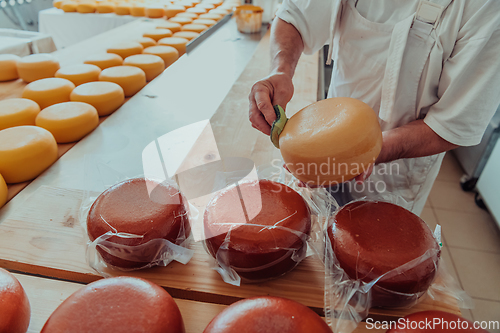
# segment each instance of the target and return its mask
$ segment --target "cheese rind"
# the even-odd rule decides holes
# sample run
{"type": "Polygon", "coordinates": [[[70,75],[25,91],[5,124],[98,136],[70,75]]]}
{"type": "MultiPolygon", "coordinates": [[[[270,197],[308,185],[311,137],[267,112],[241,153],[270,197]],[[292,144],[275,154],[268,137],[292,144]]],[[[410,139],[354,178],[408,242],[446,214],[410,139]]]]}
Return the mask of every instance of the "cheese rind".
{"type": "Polygon", "coordinates": [[[0,173],[0,208],[7,202],[8,194],[8,188],[6,183],[4,179],[0,173]]]}
{"type": "Polygon", "coordinates": [[[59,78],[64,78],[71,81],[76,86],[89,82],[98,81],[99,75],[101,70],[98,66],[90,64],[78,64],[78,65],[63,67],[56,72],[55,76],[59,78]]]}
{"type": "Polygon", "coordinates": [[[143,37],[148,37],[154,39],[157,43],[160,39],[170,37],[174,34],[170,31],[171,30],[165,28],[166,29],[153,29],[144,33],[143,32],[143,37]]]}
{"type": "Polygon", "coordinates": [[[36,125],[46,129],[52,134],[58,143],[65,143],[77,141],[81,139],[96,128],[99,123],[99,117],[96,108],[89,104],[80,102],[66,102],[50,106],[41,111],[36,118],[36,125]]]}
{"type": "Polygon", "coordinates": [[[146,15],[145,12],[145,7],[141,5],[136,4],[130,7],[130,14],[135,17],[143,17],[146,15]]]}
{"type": "Polygon", "coordinates": [[[84,84],[77,87],[73,90],[70,96],[71,101],[75,101],[87,103],[95,107],[100,117],[101,116],[107,116],[119,108],[124,102],[125,97],[123,89],[118,84],[111,82],[99,81],[84,84]]]}
{"type": "Polygon", "coordinates": [[[141,44],[144,48],[157,45],[157,42],[153,39],[149,37],[142,37],[136,40],[136,41],[141,44]]]}
{"type": "Polygon", "coordinates": [[[0,130],[8,128],[17,126],[30,125],[35,125],[35,119],[40,111],[39,105],[35,102],[31,100],[22,98],[14,98],[0,101],[0,130]]]}
{"type": "Polygon", "coordinates": [[[109,2],[98,2],[96,7],[96,11],[99,13],[114,13],[115,6],[113,3],[109,2]]]}
{"type": "Polygon", "coordinates": [[[115,14],[120,15],[130,15],[130,11],[131,7],[130,5],[119,3],[121,4],[116,5],[114,9],[115,13],[115,14]]]}
{"type": "Polygon", "coordinates": [[[82,2],[78,3],[76,9],[78,13],[94,13],[96,10],[96,4],[92,2],[88,1],[84,2],[82,2]]]}
{"type": "Polygon", "coordinates": [[[92,56],[88,58],[83,62],[86,64],[90,64],[98,66],[101,70],[103,70],[107,68],[115,66],[119,66],[123,64],[123,58],[117,54],[113,53],[104,53],[102,54],[97,54],[92,56]]]}
{"type": "Polygon", "coordinates": [[[75,12],[77,11],[77,7],[78,3],[74,1],[63,1],[61,5],[61,9],[65,12],[75,12]]]}
{"type": "Polygon", "coordinates": [[[149,47],[144,50],[144,54],[151,54],[156,55],[162,58],[165,64],[166,69],[167,68],[176,61],[179,57],[179,53],[176,48],[169,46],[159,45],[157,46],[149,47]]]}
{"type": "Polygon", "coordinates": [[[32,82],[25,87],[21,97],[33,100],[39,105],[41,110],[51,105],[69,101],[71,92],[76,86],[69,80],[61,78],[46,78],[48,79],[43,79],[32,82]]]}
{"type": "Polygon", "coordinates": [[[21,59],[19,56],[12,54],[0,54],[0,81],[7,81],[14,80],[19,78],[19,75],[17,69],[17,62],[21,59]]]}
{"type": "Polygon", "coordinates": [[[40,54],[34,54],[26,56],[20,59],[17,63],[17,68],[20,78],[29,83],[37,80],[47,78],[54,77],[55,73],[60,67],[59,63],[53,56],[49,54],[42,53],[40,54]]]}
{"type": "Polygon", "coordinates": [[[107,49],[108,54],[109,53],[113,53],[118,55],[124,59],[129,56],[132,55],[136,54],[140,54],[142,53],[144,48],[143,47],[140,43],[131,41],[129,42],[123,42],[116,44],[113,46],[107,49]]]}
{"type": "Polygon", "coordinates": [[[158,45],[170,46],[176,48],[180,56],[186,53],[186,46],[189,42],[189,40],[185,38],[177,37],[166,37],[168,38],[164,38],[159,41],[158,40],[158,45]]]}
{"type": "Polygon", "coordinates": [[[165,12],[165,11],[164,7],[160,6],[147,6],[145,9],[145,16],[149,18],[161,18],[164,16],[165,12]]]}
{"type": "Polygon", "coordinates": [[[185,7],[177,5],[167,5],[164,12],[167,19],[172,18],[177,15],[177,14],[185,11],[185,7]]]}
{"type": "Polygon", "coordinates": [[[139,55],[134,55],[129,57],[124,60],[124,65],[133,66],[137,67],[141,69],[145,72],[147,81],[150,81],[163,72],[165,68],[165,64],[162,58],[156,55],[150,54],[141,54],[139,55]]]}
{"type": "Polygon", "coordinates": [[[52,134],[45,129],[35,126],[17,126],[0,131],[0,172],[7,183],[17,183],[27,181],[36,177],[57,160],[58,154],[57,144],[52,134]]]}
{"type": "Polygon", "coordinates": [[[104,81],[113,82],[121,86],[124,91],[125,96],[128,97],[133,95],[142,89],[146,84],[146,76],[143,70],[137,67],[129,66],[116,66],[103,70],[100,75],[99,78],[100,81],[104,81]]]}

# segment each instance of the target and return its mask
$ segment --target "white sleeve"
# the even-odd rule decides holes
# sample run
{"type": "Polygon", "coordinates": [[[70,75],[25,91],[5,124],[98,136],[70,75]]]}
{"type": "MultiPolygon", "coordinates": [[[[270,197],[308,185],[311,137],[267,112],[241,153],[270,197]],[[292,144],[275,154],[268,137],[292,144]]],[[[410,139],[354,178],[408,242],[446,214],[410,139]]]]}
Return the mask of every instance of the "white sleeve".
{"type": "Polygon", "coordinates": [[[334,0],[284,0],[276,15],[284,21],[293,25],[300,32],[304,45],[304,53],[308,54],[312,54],[322,48],[329,40],[331,36],[331,25],[334,0]]]}

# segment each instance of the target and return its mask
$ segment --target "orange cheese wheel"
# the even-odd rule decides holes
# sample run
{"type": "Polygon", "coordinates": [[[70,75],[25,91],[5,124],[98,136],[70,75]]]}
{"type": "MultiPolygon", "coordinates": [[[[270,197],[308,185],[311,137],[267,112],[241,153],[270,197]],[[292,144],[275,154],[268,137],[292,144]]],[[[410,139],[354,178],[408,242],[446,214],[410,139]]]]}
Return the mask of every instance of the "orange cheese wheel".
{"type": "Polygon", "coordinates": [[[113,3],[109,2],[98,2],[96,6],[96,11],[99,13],[114,13],[115,7],[115,6],[113,3]]]}
{"type": "Polygon", "coordinates": [[[198,14],[195,13],[183,12],[178,14],[174,17],[184,17],[188,18],[193,19],[193,20],[198,18],[198,14]]]}
{"type": "Polygon", "coordinates": [[[0,100],[0,130],[2,130],[10,127],[26,125],[35,125],[35,119],[40,111],[39,105],[35,102],[31,100],[22,98],[13,98],[13,99],[0,100]]]}
{"type": "Polygon", "coordinates": [[[132,55],[137,54],[141,54],[144,48],[143,48],[141,44],[137,42],[130,41],[128,42],[123,42],[116,44],[109,48],[107,50],[108,53],[114,53],[118,55],[124,59],[129,56],[132,55]]]}
{"type": "Polygon", "coordinates": [[[173,37],[179,37],[187,39],[190,41],[198,37],[200,34],[196,32],[190,31],[181,31],[174,34],[173,33],[173,37]]]}
{"type": "Polygon", "coordinates": [[[116,15],[130,15],[130,12],[131,6],[123,3],[119,3],[121,4],[116,5],[114,10],[116,15]]]}
{"type": "Polygon", "coordinates": [[[8,196],[8,188],[6,183],[4,179],[0,173],[0,208],[7,202],[8,196]]]}
{"type": "Polygon", "coordinates": [[[208,29],[208,27],[207,25],[199,24],[187,24],[183,26],[182,25],[181,31],[189,31],[193,32],[200,33],[208,29]]]}
{"type": "Polygon", "coordinates": [[[77,4],[77,9],[76,7],[77,12],[82,13],[94,13],[96,10],[96,4],[92,2],[81,2],[77,4]]]}
{"type": "Polygon", "coordinates": [[[145,6],[136,4],[130,7],[130,14],[135,17],[142,17],[146,16],[146,13],[145,6]]]}
{"type": "Polygon", "coordinates": [[[63,1],[61,5],[61,9],[65,12],[75,12],[77,11],[77,7],[78,3],[74,1],[63,1]]]}
{"type": "Polygon", "coordinates": [[[125,97],[123,89],[120,85],[112,82],[98,81],[100,82],[92,82],[80,85],[73,90],[70,96],[71,101],[75,101],[87,103],[95,107],[100,117],[101,116],[107,116],[119,108],[124,102],[125,97]]]}
{"type": "Polygon", "coordinates": [[[126,97],[132,96],[143,88],[146,84],[146,76],[143,70],[137,67],[129,66],[117,66],[115,67],[107,68],[101,72],[99,79],[100,81],[104,81],[113,82],[121,86],[123,90],[126,97]]]}
{"type": "Polygon", "coordinates": [[[27,181],[35,178],[56,161],[58,156],[58,151],[57,144],[52,134],[48,131],[40,127],[34,126],[16,126],[0,131],[0,173],[7,183],[17,183],[27,181]]]}
{"type": "Polygon", "coordinates": [[[154,39],[156,42],[163,38],[170,37],[174,34],[168,29],[152,29],[152,30],[144,32],[143,35],[143,37],[148,37],[154,39]]]}
{"type": "MultiPolygon", "coordinates": [[[[4,333],[23,333],[27,332],[30,321],[31,311],[28,298],[22,286],[16,277],[9,272],[1,268],[0,269],[0,313],[2,314],[0,317],[0,332],[4,333]]],[[[0,208],[2,205],[0,197],[0,208]]]]}
{"type": "Polygon", "coordinates": [[[156,55],[150,54],[141,54],[139,55],[135,55],[128,57],[124,60],[124,65],[133,66],[137,67],[143,70],[146,76],[146,80],[149,81],[153,80],[156,77],[163,72],[165,68],[165,64],[162,58],[156,55]]]}
{"type": "Polygon", "coordinates": [[[14,80],[19,78],[19,75],[17,69],[17,62],[21,59],[19,56],[12,54],[0,54],[0,81],[5,81],[14,80]]]}
{"type": "Polygon", "coordinates": [[[312,104],[304,108],[291,117],[286,124],[279,138],[279,146],[284,160],[291,173],[301,181],[316,185],[329,185],[347,181],[362,173],[375,161],[381,150],[382,144],[382,133],[376,113],[366,104],[361,101],[351,98],[340,97],[323,100],[312,104]]]}
{"type": "Polygon", "coordinates": [[[176,48],[169,46],[160,45],[156,46],[153,46],[145,49],[144,52],[146,54],[151,54],[156,55],[162,58],[165,64],[165,68],[167,68],[176,61],[179,57],[179,53],[176,48]]]}
{"type": "Polygon", "coordinates": [[[149,37],[142,37],[136,40],[136,41],[142,45],[144,49],[148,47],[157,45],[157,42],[153,39],[149,37]]]}
{"type": "Polygon", "coordinates": [[[199,15],[204,14],[208,12],[208,10],[209,9],[203,8],[196,6],[197,7],[189,8],[186,11],[186,12],[195,13],[199,15]]]}
{"type": "Polygon", "coordinates": [[[156,26],[157,29],[167,29],[171,31],[173,33],[180,31],[182,26],[181,24],[173,22],[166,21],[158,24],[156,26]]]}
{"type": "Polygon", "coordinates": [[[162,18],[165,14],[165,10],[163,6],[147,6],[145,9],[145,16],[149,18],[162,18]]]}
{"type": "Polygon", "coordinates": [[[123,58],[117,54],[113,53],[102,53],[104,54],[99,54],[93,55],[87,58],[84,62],[86,64],[91,64],[97,66],[102,70],[103,70],[110,67],[123,65],[122,64],[123,62],[123,58]]]}
{"type": "Polygon", "coordinates": [[[63,1],[61,0],[54,0],[53,3],[53,7],[54,7],[58,9],[60,9],[63,1]]]}
{"type": "Polygon", "coordinates": [[[189,18],[183,17],[173,17],[169,19],[169,22],[178,23],[182,25],[188,24],[192,23],[193,20],[189,18]]]}
{"type": "Polygon", "coordinates": [[[42,54],[35,54],[26,56],[17,61],[17,68],[20,78],[29,83],[40,79],[54,77],[55,73],[60,67],[59,63],[52,55],[48,54],[40,53],[42,54]]]}
{"type": "Polygon", "coordinates": [[[195,19],[193,22],[193,24],[200,24],[208,26],[206,27],[211,27],[215,25],[217,22],[218,21],[207,19],[195,19]]]}
{"type": "Polygon", "coordinates": [[[176,5],[167,5],[165,8],[164,12],[167,19],[173,18],[175,16],[179,13],[186,11],[184,10],[186,9],[182,6],[176,5]]]}
{"type": "Polygon", "coordinates": [[[221,19],[222,19],[222,15],[211,13],[207,13],[205,14],[201,14],[199,17],[199,19],[209,19],[213,20],[218,21],[221,19]]]}
{"type": "Polygon", "coordinates": [[[50,105],[70,101],[69,95],[76,86],[71,81],[61,78],[46,78],[48,79],[43,79],[32,82],[25,87],[21,97],[33,100],[39,105],[42,110],[50,105]]]}
{"type": "Polygon", "coordinates": [[[96,128],[99,123],[99,117],[96,109],[90,104],[79,102],[66,102],[50,106],[41,111],[36,118],[36,125],[46,129],[52,134],[58,143],[65,143],[77,141],[81,139],[96,128]]]}
{"type": "Polygon", "coordinates": [[[98,81],[99,75],[101,70],[98,66],[90,64],[79,64],[77,65],[69,66],[60,68],[56,73],[55,76],[59,78],[64,78],[70,80],[76,86],[89,82],[98,81]]]}
{"type": "Polygon", "coordinates": [[[177,37],[166,37],[168,38],[164,38],[159,41],[158,40],[158,45],[170,46],[176,48],[180,56],[186,53],[186,46],[189,42],[189,40],[185,38],[177,37]]]}

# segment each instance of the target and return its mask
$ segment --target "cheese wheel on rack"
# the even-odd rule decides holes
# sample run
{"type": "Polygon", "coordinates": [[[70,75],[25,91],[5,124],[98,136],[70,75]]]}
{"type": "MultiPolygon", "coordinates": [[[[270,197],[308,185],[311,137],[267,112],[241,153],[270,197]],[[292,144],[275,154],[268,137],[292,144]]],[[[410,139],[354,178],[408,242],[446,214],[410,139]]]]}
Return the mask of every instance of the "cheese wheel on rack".
{"type": "Polygon", "coordinates": [[[201,34],[196,32],[190,31],[181,31],[179,32],[175,32],[177,33],[173,34],[173,37],[179,37],[187,39],[190,41],[196,38],[201,34]]]}
{"type": "Polygon", "coordinates": [[[169,46],[160,45],[156,46],[153,46],[145,49],[144,52],[146,54],[151,54],[156,55],[162,58],[165,64],[165,68],[167,68],[176,61],[179,57],[179,53],[176,48],[169,46]]]}
{"type": "Polygon", "coordinates": [[[184,17],[189,18],[194,20],[198,18],[198,14],[195,13],[183,12],[178,14],[174,17],[184,17]]]}
{"type": "Polygon", "coordinates": [[[152,6],[147,6],[145,9],[145,16],[149,18],[162,18],[165,14],[165,10],[163,6],[158,6],[150,5],[152,6]]]}
{"type": "Polygon", "coordinates": [[[0,54],[0,81],[8,81],[18,79],[19,75],[17,69],[17,62],[21,59],[19,56],[12,54],[0,54]]]}
{"type": "Polygon", "coordinates": [[[195,19],[193,22],[193,24],[200,24],[204,25],[208,27],[210,27],[214,26],[217,22],[218,21],[207,19],[195,19]]]}
{"type": "Polygon", "coordinates": [[[171,31],[173,33],[180,31],[182,26],[181,24],[173,22],[166,21],[164,22],[158,23],[156,26],[157,29],[167,29],[171,31]]]}
{"type": "Polygon", "coordinates": [[[68,0],[64,0],[61,5],[61,9],[65,12],[76,12],[78,3],[74,1],[68,0]]]}
{"type": "Polygon", "coordinates": [[[118,84],[111,82],[100,81],[96,82],[92,82],[81,85],[75,88],[72,92],[70,96],[71,101],[83,102],[91,105],[96,108],[99,116],[107,116],[119,108],[124,102],[125,97],[123,89],[118,84]]]}
{"type": "Polygon", "coordinates": [[[208,27],[207,25],[199,24],[187,24],[183,26],[182,25],[181,31],[189,31],[199,33],[199,34],[208,29],[208,27]]]}
{"type": "Polygon", "coordinates": [[[194,20],[186,17],[173,17],[168,20],[169,22],[178,23],[182,25],[193,23],[191,22],[194,20]]]}
{"type": "Polygon", "coordinates": [[[136,41],[141,44],[144,48],[157,45],[157,42],[153,39],[149,37],[142,37],[136,40],[136,41]]]}
{"type": "Polygon", "coordinates": [[[197,7],[189,8],[186,11],[186,12],[195,13],[199,15],[207,13],[209,11],[205,8],[201,8],[196,6],[197,7]]]}
{"type": "Polygon", "coordinates": [[[98,81],[101,70],[98,66],[90,64],[80,64],[76,65],[70,66],[60,68],[56,73],[55,76],[59,78],[63,78],[71,81],[76,86],[89,82],[98,81]]]}
{"type": "Polygon", "coordinates": [[[17,63],[17,69],[20,78],[27,82],[32,82],[36,80],[53,77],[57,71],[60,67],[59,63],[53,56],[49,54],[42,53],[40,54],[35,54],[26,56],[20,59],[17,63]]]}
{"type": "MultiPolygon", "coordinates": [[[[30,321],[31,311],[28,298],[22,286],[16,277],[6,270],[0,268],[0,332],[5,333],[23,333],[27,332],[30,321]]],[[[0,207],[2,206],[1,197],[0,199],[0,207]]]]}
{"type": "Polygon", "coordinates": [[[185,7],[177,5],[166,5],[165,8],[164,13],[167,19],[173,18],[175,16],[179,13],[180,13],[185,11],[185,7]]]}
{"type": "Polygon", "coordinates": [[[48,79],[43,79],[32,82],[25,87],[21,97],[33,100],[39,105],[42,110],[46,107],[55,104],[70,101],[70,95],[75,86],[71,81],[61,78],[46,78],[48,79]]]}
{"type": "Polygon", "coordinates": [[[77,141],[81,139],[94,130],[99,125],[99,116],[96,109],[90,104],[79,102],[66,102],[50,106],[41,111],[36,118],[36,125],[46,129],[52,134],[58,143],[67,143],[77,141]]]}
{"type": "Polygon", "coordinates": [[[186,53],[186,46],[189,42],[189,40],[185,38],[177,37],[166,37],[168,38],[164,38],[159,41],[158,40],[158,45],[170,46],[176,48],[180,56],[186,53]]]}
{"type": "Polygon", "coordinates": [[[77,4],[77,8],[76,9],[78,13],[94,13],[96,10],[96,3],[91,1],[85,1],[77,4]]]}
{"type": "Polygon", "coordinates": [[[111,2],[98,2],[96,6],[96,11],[99,13],[114,13],[115,7],[115,5],[111,2]]]}
{"type": "Polygon", "coordinates": [[[130,7],[130,14],[135,17],[142,17],[146,16],[145,7],[144,5],[135,4],[130,7]]]}
{"type": "Polygon", "coordinates": [[[114,10],[116,15],[130,15],[130,12],[131,6],[125,3],[121,3],[116,5],[114,10]]]}
{"type": "Polygon", "coordinates": [[[124,60],[124,65],[133,66],[137,67],[141,69],[145,72],[147,82],[152,80],[164,71],[165,67],[165,64],[162,58],[156,55],[150,54],[141,54],[139,55],[135,55],[128,57],[124,60]]]}
{"type": "Polygon", "coordinates": [[[139,68],[131,66],[116,66],[103,70],[100,75],[99,80],[104,81],[113,82],[121,86],[124,91],[125,96],[128,97],[133,95],[142,89],[146,84],[146,76],[143,70],[139,68]]]}
{"type": "Polygon", "coordinates": [[[154,39],[156,42],[163,38],[170,37],[174,34],[168,29],[152,29],[152,30],[144,32],[143,35],[143,37],[148,37],[154,39]]]}
{"type": "Polygon", "coordinates": [[[97,66],[102,70],[106,69],[107,68],[115,66],[119,66],[123,64],[123,58],[117,54],[113,53],[102,53],[104,54],[99,54],[93,55],[87,58],[84,62],[86,64],[91,64],[97,66]]]}
{"type": "Polygon", "coordinates": [[[205,13],[207,14],[201,14],[199,17],[199,19],[209,19],[213,20],[218,21],[222,19],[222,15],[210,13],[205,13]]]}
{"type": "Polygon", "coordinates": [[[35,178],[56,161],[58,157],[58,149],[56,141],[50,132],[40,127],[34,126],[17,126],[0,131],[0,173],[7,183],[17,183],[27,181],[35,178]]]}
{"type": "Polygon", "coordinates": [[[29,99],[19,98],[0,100],[0,130],[2,130],[11,127],[26,125],[35,125],[35,119],[40,111],[39,105],[35,102],[29,99]]]}
{"type": "Polygon", "coordinates": [[[8,196],[8,188],[4,179],[0,173],[0,208],[7,202],[8,196]]]}
{"type": "Polygon", "coordinates": [[[124,42],[118,43],[107,49],[108,54],[109,53],[113,53],[118,55],[124,59],[129,56],[132,55],[136,54],[140,54],[144,51],[142,50],[144,49],[140,43],[131,41],[127,41],[129,42],[124,42]]]}

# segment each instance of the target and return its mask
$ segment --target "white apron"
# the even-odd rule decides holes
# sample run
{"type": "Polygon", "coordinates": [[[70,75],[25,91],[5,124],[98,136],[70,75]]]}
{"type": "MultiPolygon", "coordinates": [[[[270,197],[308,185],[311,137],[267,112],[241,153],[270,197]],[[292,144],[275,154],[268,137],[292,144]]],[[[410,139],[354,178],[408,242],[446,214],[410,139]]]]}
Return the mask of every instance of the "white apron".
{"type": "MultiPolygon", "coordinates": [[[[417,13],[393,25],[372,22],[364,18],[356,9],[352,0],[342,0],[333,14],[335,18],[332,28],[334,32],[332,37],[334,65],[329,93],[329,97],[351,97],[359,99],[371,106],[378,114],[381,127],[383,131],[399,127],[419,118],[417,100],[418,87],[424,66],[435,43],[435,25],[439,23],[440,14],[452,0],[421,1],[417,13]],[[369,55],[374,54],[379,55],[378,59],[369,55]]],[[[445,153],[435,155],[417,158],[403,159],[376,165],[371,176],[362,184],[357,184],[353,181],[343,186],[344,191],[348,190],[352,200],[365,197],[369,199],[385,199],[399,204],[419,215],[422,210],[438,172],[445,153]]],[[[341,196],[345,202],[345,192],[341,196]]],[[[339,195],[332,194],[339,200],[339,195]]]]}

